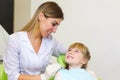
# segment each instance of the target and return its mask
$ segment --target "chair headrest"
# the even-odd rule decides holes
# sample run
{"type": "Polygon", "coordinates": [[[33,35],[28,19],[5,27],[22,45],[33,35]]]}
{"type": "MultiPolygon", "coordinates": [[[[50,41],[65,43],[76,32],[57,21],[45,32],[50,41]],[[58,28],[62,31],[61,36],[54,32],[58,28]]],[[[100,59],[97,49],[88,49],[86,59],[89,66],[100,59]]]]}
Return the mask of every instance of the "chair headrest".
{"type": "Polygon", "coordinates": [[[66,66],[65,58],[65,54],[62,54],[58,56],[57,61],[60,65],[61,63],[61,66],[65,68],[66,66]]]}

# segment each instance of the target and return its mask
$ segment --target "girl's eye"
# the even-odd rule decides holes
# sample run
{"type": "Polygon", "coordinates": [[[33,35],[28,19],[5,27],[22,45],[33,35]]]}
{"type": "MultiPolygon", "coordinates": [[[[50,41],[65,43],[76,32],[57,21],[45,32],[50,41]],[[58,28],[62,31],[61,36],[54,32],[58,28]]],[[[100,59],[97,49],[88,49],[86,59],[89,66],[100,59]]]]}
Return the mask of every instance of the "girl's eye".
{"type": "Polygon", "coordinates": [[[77,53],[79,53],[79,51],[77,50],[74,51],[77,53]]]}
{"type": "Polygon", "coordinates": [[[70,49],[69,49],[68,52],[72,50],[70,49]]]}

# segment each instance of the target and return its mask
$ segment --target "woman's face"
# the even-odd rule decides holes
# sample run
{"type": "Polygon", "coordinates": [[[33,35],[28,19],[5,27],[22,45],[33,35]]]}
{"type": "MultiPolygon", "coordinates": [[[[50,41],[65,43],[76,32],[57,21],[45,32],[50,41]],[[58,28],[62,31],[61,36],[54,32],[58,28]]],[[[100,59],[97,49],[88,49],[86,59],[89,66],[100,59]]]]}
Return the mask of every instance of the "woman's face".
{"type": "Polygon", "coordinates": [[[60,22],[63,20],[60,18],[47,18],[43,15],[39,18],[40,24],[40,32],[42,37],[46,37],[50,35],[51,33],[55,33],[57,29],[60,24],[60,22]]]}
{"type": "Polygon", "coordinates": [[[82,53],[81,52],[78,48],[72,48],[68,50],[66,54],[65,59],[68,64],[72,66],[79,67],[81,67],[85,62],[85,60],[82,53]]]}

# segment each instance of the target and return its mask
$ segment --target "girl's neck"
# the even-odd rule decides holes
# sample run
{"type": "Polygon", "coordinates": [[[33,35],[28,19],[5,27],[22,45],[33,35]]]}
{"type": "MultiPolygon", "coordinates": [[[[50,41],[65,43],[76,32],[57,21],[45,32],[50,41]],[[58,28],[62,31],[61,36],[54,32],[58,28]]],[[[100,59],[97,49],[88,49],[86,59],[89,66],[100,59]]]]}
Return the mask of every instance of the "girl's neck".
{"type": "Polygon", "coordinates": [[[69,65],[69,69],[77,69],[82,67],[82,65],[69,65]]]}

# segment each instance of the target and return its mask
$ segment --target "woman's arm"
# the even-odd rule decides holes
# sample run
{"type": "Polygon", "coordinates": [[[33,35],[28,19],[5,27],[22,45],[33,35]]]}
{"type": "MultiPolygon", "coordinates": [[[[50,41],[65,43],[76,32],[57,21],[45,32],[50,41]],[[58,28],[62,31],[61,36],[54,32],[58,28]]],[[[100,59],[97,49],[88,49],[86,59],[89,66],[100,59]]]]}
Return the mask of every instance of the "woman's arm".
{"type": "Polygon", "coordinates": [[[20,80],[49,80],[50,77],[54,76],[57,72],[57,71],[61,69],[61,65],[57,63],[53,64],[52,64],[46,67],[45,73],[40,75],[30,75],[20,74],[19,78],[17,79],[20,80]],[[54,69],[53,70],[53,68],[54,68],[54,69]]]}
{"type": "Polygon", "coordinates": [[[17,52],[18,52],[18,47],[17,43],[15,39],[15,35],[10,35],[8,39],[8,43],[7,47],[6,52],[3,59],[4,63],[5,70],[6,74],[7,72],[8,80],[17,80],[19,75],[20,75],[19,70],[19,60],[18,56],[19,56],[17,52]]]}
{"type": "Polygon", "coordinates": [[[42,80],[40,78],[42,77],[39,75],[32,75],[20,74],[20,77],[19,75],[18,80],[42,80]]]}
{"type": "Polygon", "coordinates": [[[19,71],[20,73],[19,64],[19,58],[20,50],[16,35],[17,34],[13,34],[9,36],[8,43],[5,55],[4,56],[4,62],[5,72],[7,73],[8,79],[9,80],[40,80],[40,75],[30,75],[20,74],[19,71]]]}
{"type": "Polygon", "coordinates": [[[53,38],[53,47],[54,51],[52,55],[56,57],[57,57],[61,54],[65,54],[67,52],[67,48],[64,47],[62,43],[58,42],[57,40],[53,38]]]}
{"type": "Polygon", "coordinates": [[[7,49],[5,54],[4,57],[4,61],[3,59],[4,63],[5,70],[6,74],[7,72],[8,80],[40,80],[41,76],[39,75],[32,75],[20,74],[19,62],[19,58],[20,50],[16,35],[14,34],[12,35],[10,35],[8,41],[7,49]]]}

